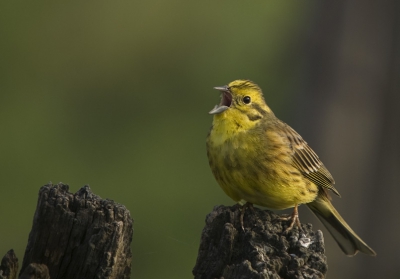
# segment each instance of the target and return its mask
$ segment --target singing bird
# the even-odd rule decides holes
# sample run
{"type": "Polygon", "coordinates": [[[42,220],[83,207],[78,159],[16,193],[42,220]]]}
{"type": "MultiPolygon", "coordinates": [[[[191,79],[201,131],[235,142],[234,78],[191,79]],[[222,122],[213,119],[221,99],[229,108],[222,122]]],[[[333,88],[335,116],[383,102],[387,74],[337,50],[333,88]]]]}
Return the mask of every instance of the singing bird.
{"type": "Polygon", "coordinates": [[[226,194],[235,201],[241,204],[254,204],[272,209],[280,210],[294,207],[290,225],[288,231],[296,224],[301,229],[298,217],[298,206],[305,203],[325,226],[346,255],[353,256],[359,251],[372,256],[377,255],[350,227],[339,214],[330,202],[329,191],[340,196],[334,185],[334,179],[317,155],[294,129],[277,118],[265,102],[262,92],[259,86],[248,80],[235,80],[227,85],[214,88],[221,92],[221,101],[209,113],[214,115],[212,126],[207,138],[207,151],[210,167],[218,183],[226,194]]]}

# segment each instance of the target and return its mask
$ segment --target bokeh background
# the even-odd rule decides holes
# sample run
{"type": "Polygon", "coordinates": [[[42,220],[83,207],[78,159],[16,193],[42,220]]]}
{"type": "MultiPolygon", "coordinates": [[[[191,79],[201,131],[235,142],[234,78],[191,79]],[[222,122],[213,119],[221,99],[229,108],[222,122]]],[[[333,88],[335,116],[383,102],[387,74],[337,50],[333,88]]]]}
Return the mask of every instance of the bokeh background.
{"type": "Polygon", "coordinates": [[[399,138],[400,46],[400,6],[397,0],[369,1],[215,1],[170,1],[1,1],[0,6],[0,174],[0,255],[14,248],[21,262],[31,226],[39,188],[50,181],[68,183],[73,193],[87,183],[100,197],[112,199],[126,206],[134,219],[132,278],[191,278],[205,217],[216,204],[234,204],[218,186],[209,170],[204,142],[213,118],[206,113],[219,101],[219,94],[211,88],[239,78],[252,79],[262,87],[267,102],[279,117],[297,130],[316,151],[335,178],[337,187],[343,198],[334,198],[333,203],[352,227],[379,255],[375,258],[361,255],[351,258],[344,256],[332,238],[305,206],[300,209],[301,220],[324,232],[329,266],[328,278],[400,278],[400,268],[397,262],[399,226],[400,160],[399,138]]]}

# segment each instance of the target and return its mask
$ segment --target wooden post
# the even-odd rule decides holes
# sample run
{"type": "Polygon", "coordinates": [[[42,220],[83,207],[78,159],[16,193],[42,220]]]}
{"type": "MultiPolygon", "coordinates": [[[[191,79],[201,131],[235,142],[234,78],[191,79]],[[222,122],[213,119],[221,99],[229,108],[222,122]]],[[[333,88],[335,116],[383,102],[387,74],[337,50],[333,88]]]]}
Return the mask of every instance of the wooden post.
{"type": "MultiPolygon", "coordinates": [[[[109,279],[120,278],[124,279],[130,277],[132,253],[130,247],[133,231],[133,221],[128,210],[122,205],[118,204],[111,200],[105,200],[92,193],[89,186],[84,186],[75,194],[69,193],[69,186],[61,183],[56,185],[45,185],[40,189],[38,202],[20,274],[20,278],[60,278],[67,279],[100,278],[109,279]]],[[[3,277],[9,279],[16,277],[3,277]]]]}
{"type": "Polygon", "coordinates": [[[192,273],[196,279],[221,278],[227,279],[240,278],[324,278],[327,271],[327,265],[322,231],[313,232],[310,224],[302,225],[303,232],[299,232],[298,228],[294,228],[286,234],[283,233],[287,226],[288,222],[280,220],[278,216],[271,211],[247,208],[244,215],[244,232],[241,226],[240,221],[241,208],[238,204],[232,207],[222,206],[216,206],[206,219],[206,225],[202,233],[200,246],[197,261],[192,273]]]}

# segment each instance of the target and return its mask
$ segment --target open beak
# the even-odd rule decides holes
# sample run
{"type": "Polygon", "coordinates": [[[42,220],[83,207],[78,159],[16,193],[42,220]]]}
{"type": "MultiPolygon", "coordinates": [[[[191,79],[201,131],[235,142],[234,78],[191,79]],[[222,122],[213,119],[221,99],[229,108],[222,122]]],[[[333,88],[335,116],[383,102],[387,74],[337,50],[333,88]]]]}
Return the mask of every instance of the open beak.
{"type": "Polygon", "coordinates": [[[215,106],[209,113],[210,114],[217,114],[221,113],[226,110],[231,106],[232,100],[232,96],[228,88],[228,86],[223,86],[219,87],[214,87],[214,89],[219,90],[221,93],[221,100],[220,104],[215,106]]]}

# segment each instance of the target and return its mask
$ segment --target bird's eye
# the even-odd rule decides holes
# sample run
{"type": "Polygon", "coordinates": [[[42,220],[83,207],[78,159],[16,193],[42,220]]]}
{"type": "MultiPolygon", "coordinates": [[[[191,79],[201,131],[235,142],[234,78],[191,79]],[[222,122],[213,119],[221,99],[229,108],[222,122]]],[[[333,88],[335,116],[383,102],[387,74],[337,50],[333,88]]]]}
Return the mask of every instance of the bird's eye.
{"type": "Polygon", "coordinates": [[[251,102],[251,98],[249,96],[245,96],[243,99],[243,101],[245,104],[249,104],[251,102]]]}

